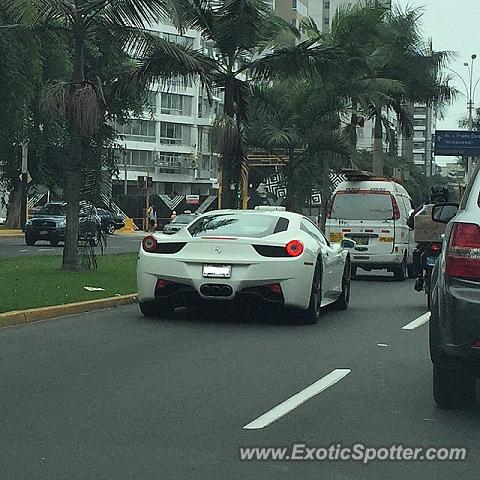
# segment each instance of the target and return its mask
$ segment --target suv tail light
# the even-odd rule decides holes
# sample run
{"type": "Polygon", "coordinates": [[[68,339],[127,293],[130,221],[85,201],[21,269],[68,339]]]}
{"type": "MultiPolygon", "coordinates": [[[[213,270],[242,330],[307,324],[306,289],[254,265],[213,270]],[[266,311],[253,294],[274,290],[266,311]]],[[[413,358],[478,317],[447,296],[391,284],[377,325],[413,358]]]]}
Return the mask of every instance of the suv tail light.
{"type": "Polygon", "coordinates": [[[303,243],[298,240],[291,240],[285,247],[287,254],[292,257],[296,257],[300,256],[303,252],[304,248],[303,243]]]}
{"type": "Polygon", "coordinates": [[[398,204],[394,196],[392,194],[391,196],[392,207],[393,215],[393,220],[399,220],[400,218],[400,212],[398,204]]]}
{"type": "Polygon", "coordinates": [[[477,224],[455,223],[450,236],[448,248],[446,256],[446,270],[445,272],[447,276],[472,280],[476,280],[480,279],[480,228],[477,224]]]}

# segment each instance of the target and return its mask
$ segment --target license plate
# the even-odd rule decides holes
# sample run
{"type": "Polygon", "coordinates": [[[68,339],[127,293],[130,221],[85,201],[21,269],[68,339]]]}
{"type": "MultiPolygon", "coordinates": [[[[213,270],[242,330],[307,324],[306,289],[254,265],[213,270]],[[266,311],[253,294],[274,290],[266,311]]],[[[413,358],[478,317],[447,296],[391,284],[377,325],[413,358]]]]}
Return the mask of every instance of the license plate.
{"type": "Polygon", "coordinates": [[[348,237],[352,240],[355,241],[357,245],[368,245],[369,243],[369,238],[367,237],[348,237]]]}
{"type": "Polygon", "coordinates": [[[343,237],[344,236],[340,233],[339,233],[334,232],[330,233],[330,241],[333,243],[340,243],[343,237]]]}
{"type": "Polygon", "coordinates": [[[39,231],[40,235],[46,235],[49,233],[46,231],[40,231],[40,233],[39,231]]]}
{"type": "Polygon", "coordinates": [[[203,265],[203,277],[214,278],[230,278],[231,274],[231,266],[227,265],[203,265]]]}
{"type": "Polygon", "coordinates": [[[427,266],[429,266],[434,267],[436,263],[437,258],[435,257],[428,257],[427,260],[427,266]]]}

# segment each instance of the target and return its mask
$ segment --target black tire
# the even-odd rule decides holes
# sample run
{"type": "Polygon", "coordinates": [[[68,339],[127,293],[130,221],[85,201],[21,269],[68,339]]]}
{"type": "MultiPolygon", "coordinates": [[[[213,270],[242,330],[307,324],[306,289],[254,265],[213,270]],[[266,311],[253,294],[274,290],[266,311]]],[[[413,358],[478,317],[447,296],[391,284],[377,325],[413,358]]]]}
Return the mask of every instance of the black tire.
{"type": "Polygon", "coordinates": [[[408,278],[412,279],[416,278],[416,273],[414,264],[409,264],[411,265],[407,265],[407,270],[408,278]]]}
{"type": "Polygon", "coordinates": [[[112,224],[110,224],[106,229],[106,233],[109,235],[114,235],[115,231],[115,226],[112,224]]]}
{"type": "Polygon", "coordinates": [[[57,247],[59,243],[59,240],[57,239],[53,240],[50,240],[50,245],[53,247],[57,247]]]}
{"type": "Polygon", "coordinates": [[[397,281],[404,281],[407,277],[407,261],[405,255],[404,257],[401,264],[397,266],[393,269],[394,277],[397,281]]]}
{"type": "Polygon", "coordinates": [[[424,289],[427,301],[427,304],[428,310],[431,310],[431,272],[429,272],[424,278],[424,289]]]}
{"type": "Polygon", "coordinates": [[[302,323],[309,324],[316,324],[321,316],[322,286],[322,270],[320,265],[318,261],[317,262],[312,281],[312,285],[309,306],[306,310],[301,310],[301,319],[302,323]]]}
{"type": "Polygon", "coordinates": [[[347,260],[344,271],[342,279],[342,292],[338,299],[335,301],[334,305],[335,309],[343,311],[348,309],[350,299],[351,279],[351,267],[350,262],[351,261],[347,260]]]}
{"type": "Polygon", "coordinates": [[[27,246],[34,246],[37,240],[34,238],[28,235],[25,235],[25,241],[27,246]]]}
{"type": "Polygon", "coordinates": [[[437,405],[443,409],[457,409],[470,406],[475,400],[475,377],[470,369],[466,368],[448,368],[443,360],[442,362],[433,363],[433,397],[437,405]]]}
{"type": "Polygon", "coordinates": [[[174,311],[174,307],[168,306],[162,306],[157,303],[153,301],[148,301],[146,302],[139,302],[139,307],[141,312],[145,317],[150,318],[161,318],[168,317],[172,315],[174,311]]]}

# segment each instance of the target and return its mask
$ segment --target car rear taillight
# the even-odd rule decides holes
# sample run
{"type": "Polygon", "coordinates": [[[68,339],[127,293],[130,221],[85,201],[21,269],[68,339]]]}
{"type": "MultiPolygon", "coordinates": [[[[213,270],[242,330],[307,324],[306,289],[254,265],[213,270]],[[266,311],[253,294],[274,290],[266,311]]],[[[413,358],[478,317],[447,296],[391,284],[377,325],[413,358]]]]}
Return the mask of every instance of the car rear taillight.
{"type": "Polygon", "coordinates": [[[304,248],[303,243],[298,240],[293,240],[289,242],[286,244],[285,249],[288,255],[292,257],[296,257],[300,256],[303,252],[304,248]]]}
{"type": "Polygon", "coordinates": [[[441,244],[439,243],[432,243],[431,247],[430,248],[431,253],[436,254],[438,254],[440,252],[441,248],[441,244]]]}
{"type": "Polygon", "coordinates": [[[399,220],[400,218],[400,212],[398,204],[394,196],[392,194],[391,196],[392,207],[393,215],[393,220],[399,220]]]}
{"type": "Polygon", "coordinates": [[[157,246],[157,239],[153,236],[148,236],[143,239],[142,243],[143,249],[147,252],[153,252],[156,250],[157,246]]]}
{"type": "Polygon", "coordinates": [[[269,287],[270,291],[275,295],[281,295],[282,293],[282,289],[280,285],[281,284],[276,283],[274,284],[270,284],[269,287]]]}
{"type": "Polygon", "coordinates": [[[446,268],[445,272],[447,276],[473,280],[480,280],[480,228],[477,224],[459,223],[455,223],[451,233],[446,258],[446,268]]]}

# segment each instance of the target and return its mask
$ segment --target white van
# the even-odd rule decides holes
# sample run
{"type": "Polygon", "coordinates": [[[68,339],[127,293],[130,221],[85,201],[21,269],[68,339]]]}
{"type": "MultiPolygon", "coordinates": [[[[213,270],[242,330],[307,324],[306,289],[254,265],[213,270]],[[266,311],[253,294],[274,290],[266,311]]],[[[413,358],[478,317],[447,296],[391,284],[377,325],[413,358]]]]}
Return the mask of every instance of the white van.
{"type": "Polygon", "coordinates": [[[348,176],[346,181],[338,185],[333,194],[327,214],[326,225],[326,236],[334,243],[339,243],[345,236],[355,241],[356,245],[352,252],[352,274],[356,273],[357,266],[366,270],[385,269],[393,273],[398,280],[404,280],[408,275],[413,277],[413,252],[415,247],[414,232],[407,225],[407,220],[413,208],[413,203],[408,193],[403,186],[388,178],[364,175],[348,176]]]}

